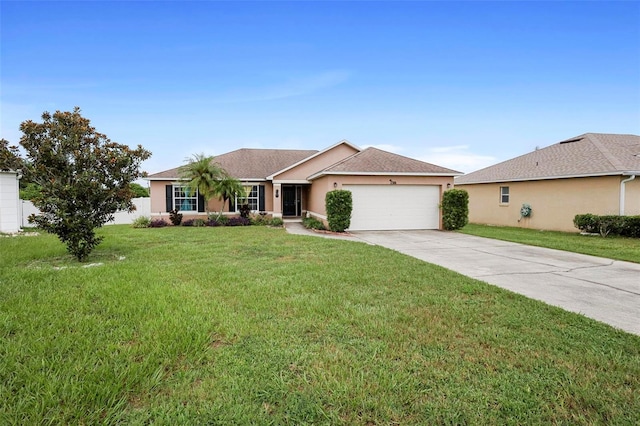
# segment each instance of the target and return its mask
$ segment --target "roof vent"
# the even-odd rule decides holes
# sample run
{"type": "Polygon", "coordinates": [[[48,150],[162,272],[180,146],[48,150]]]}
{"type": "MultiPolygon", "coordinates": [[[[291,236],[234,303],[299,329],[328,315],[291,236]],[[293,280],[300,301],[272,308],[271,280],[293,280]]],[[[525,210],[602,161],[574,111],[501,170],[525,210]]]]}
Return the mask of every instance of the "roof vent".
{"type": "Polygon", "coordinates": [[[575,142],[581,141],[583,138],[582,137],[578,138],[570,139],[560,142],[560,144],[565,144],[575,142]]]}

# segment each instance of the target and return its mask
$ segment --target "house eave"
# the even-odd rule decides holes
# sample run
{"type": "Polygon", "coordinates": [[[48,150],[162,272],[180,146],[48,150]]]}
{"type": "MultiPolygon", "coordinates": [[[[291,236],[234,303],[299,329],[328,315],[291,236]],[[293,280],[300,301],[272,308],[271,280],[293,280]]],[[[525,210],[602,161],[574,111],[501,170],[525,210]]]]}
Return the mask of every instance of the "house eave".
{"type": "MultiPolygon", "coordinates": [[[[151,181],[186,181],[189,179],[185,179],[177,177],[168,177],[160,178],[146,177],[141,179],[151,181]]],[[[242,182],[262,182],[267,181],[267,179],[263,178],[238,178],[236,179],[242,182]]]]}
{"type": "Polygon", "coordinates": [[[273,180],[272,183],[275,184],[308,184],[312,183],[308,180],[302,179],[286,179],[282,180],[273,180]]]}
{"type": "Polygon", "coordinates": [[[614,171],[616,172],[598,173],[592,173],[568,175],[543,176],[539,177],[518,178],[504,179],[496,179],[467,182],[455,182],[456,185],[463,185],[484,184],[493,183],[516,182],[534,181],[543,180],[571,179],[574,178],[600,177],[611,176],[628,176],[640,173],[640,172],[626,171],[614,171]]]}
{"type": "Polygon", "coordinates": [[[434,173],[412,172],[369,172],[327,171],[322,171],[312,175],[307,178],[310,181],[318,178],[324,176],[340,175],[345,176],[345,175],[368,176],[403,176],[426,177],[453,177],[462,175],[462,173],[440,173],[432,172],[434,173]]]}

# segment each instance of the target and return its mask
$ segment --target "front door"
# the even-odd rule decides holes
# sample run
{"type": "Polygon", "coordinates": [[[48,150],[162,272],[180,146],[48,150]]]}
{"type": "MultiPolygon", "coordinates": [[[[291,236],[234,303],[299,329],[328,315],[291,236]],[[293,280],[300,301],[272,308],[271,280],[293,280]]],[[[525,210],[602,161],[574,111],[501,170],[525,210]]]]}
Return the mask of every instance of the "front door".
{"type": "Polygon", "coordinates": [[[302,189],[300,185],[283,185],[282,188],[283,216],[301,216],[301,209],[302,203],[301,201],[302,189]]]}

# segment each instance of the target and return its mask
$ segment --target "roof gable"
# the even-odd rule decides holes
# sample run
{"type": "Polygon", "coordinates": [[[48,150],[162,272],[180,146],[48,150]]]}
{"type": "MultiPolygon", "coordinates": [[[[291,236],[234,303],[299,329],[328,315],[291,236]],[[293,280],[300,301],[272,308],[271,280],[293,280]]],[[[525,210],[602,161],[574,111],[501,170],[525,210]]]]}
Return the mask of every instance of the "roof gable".
{"type": "Polygon", "coordinates": [[[464,184],[564,178],[585,176],[614,175],[620,175],[630,172],[640,172],[640,136],[631,135],[587,133],[582,135],[559,142],[555,144],[468,174],[460,177],[456,178],[456,184],[464,184]]]}
{"type": "Polygon", "coordinates": [[[354,154],[362,150],[345,139],[339,142],[300,161],[274,173],[266,178],[268,179],[275,180],[283,178],[288,179],[297,178],[301,180],[306,180],[307,176],[341,160],[354,154]]]}
{"type": "Polygon", "coordinates": [[[459,175],[462,173],[457,171],[382,150],[370,147],[345,159],[309,177],[310,180],[328,174],[359,174],[363,175],[382,174],[433,175],[459,175]]]}

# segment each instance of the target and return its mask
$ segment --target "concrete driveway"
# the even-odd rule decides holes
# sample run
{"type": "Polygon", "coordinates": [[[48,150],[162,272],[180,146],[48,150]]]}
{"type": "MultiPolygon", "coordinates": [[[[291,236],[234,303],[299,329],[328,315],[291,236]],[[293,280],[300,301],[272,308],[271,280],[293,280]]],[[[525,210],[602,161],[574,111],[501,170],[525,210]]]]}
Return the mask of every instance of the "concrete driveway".
{"type": "MultiPolygon", "coordinates": [[[[427,230],[423,231],[355,231],[351,237],[343,238],[383,246],[486,282],[603,322],[631,333],[640,335],[640,264],[618,261],[590,256],[449,232],[427,230]]],[[[323,236],[297,227],[286,225],[296,233],[323,236]]]]}

